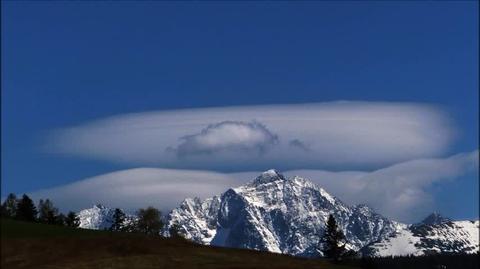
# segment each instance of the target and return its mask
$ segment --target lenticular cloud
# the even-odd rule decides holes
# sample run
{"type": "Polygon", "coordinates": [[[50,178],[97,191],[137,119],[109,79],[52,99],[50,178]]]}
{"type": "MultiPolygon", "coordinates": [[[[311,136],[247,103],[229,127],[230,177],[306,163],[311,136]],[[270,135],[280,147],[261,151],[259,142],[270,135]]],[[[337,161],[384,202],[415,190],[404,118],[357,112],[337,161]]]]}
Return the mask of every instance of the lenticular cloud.
{"type": "MultiPolygon", "coordinates": [[[[478,171],[478,150],[443,158],[414,160],[394,165],[370,172],[358,171],[346,171],[304,170],[284,171],[287,177],[300,176],[311,180],[348,204],[367,204],[383,215],[400,221],[411,222],[417,221],[422,217],[436,209],[434,197],[427,189],[433,185],[456,179],[466,174],[478,171]]],[[[78,210],[89,207],[94,204],[101,203],[110,207],[118,207],[131,211],[148,206],[155,206],[166,212],[179,205],[183,199],[196,197],[205,198],[221,194],[229,188],[243,185],[257,177],[262,172],[221,173],[209,171],[150,168],[138,168],[118,171],[85,179],[67,185],[36,191],[28,194],[36,200],[48,197],[57,203],[63,205],[62,210],[78,210]]],[[[460,201],[451,201],[452,206],[463,206],[460,201]]]]}
{"type": "Polygon", "coordinates": [[[49,138],[46,148],[50,151],[88,158],[139,165],[152,165],[169,168],[198,169],[225,171],[240,171],[263,170],[267,167],[275,167],[282,170],[295,169],[373,169],[408,160],[441,156],[447,151],[454,136],[455,130],[446,114],[438,108],[423,104],[376,102],[341,102],[307,104],[245,106],[159,111],[120,115],[54,131],[49,138]]]}

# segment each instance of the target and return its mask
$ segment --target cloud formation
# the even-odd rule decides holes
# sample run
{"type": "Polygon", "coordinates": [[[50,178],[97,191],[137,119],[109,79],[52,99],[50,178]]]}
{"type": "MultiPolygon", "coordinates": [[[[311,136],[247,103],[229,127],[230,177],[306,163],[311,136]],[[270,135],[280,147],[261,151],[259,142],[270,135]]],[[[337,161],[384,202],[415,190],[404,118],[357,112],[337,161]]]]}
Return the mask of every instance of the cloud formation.
{"type": "MultiPolygon", "coordinates": [[[[478,171],[478,151],[473,152],[459,154],[446,158],[412,160],[370,172],[348,171],[335,172],[320,170],[295,170],[283,172],[288,176],[298,175],[310,179],[349,204],[366,204],[372,207],[380,213],[399,221],[410,222],[417,222],[435,209],[435,200],[429,189],[432,185],[455,179],[473,171],[478,171]]],[[[197,197],[204,198],[223,193],[228,188],[241,185],[254,179],[261,172],[222,173],[203,171],[150,168],[139,168],[115,172],[86,179],[67,185],[30,193],[34,199],[51,198],[55,203],[66,206],[62,210],[79,210],[100,202],[111,207],[119,207],[131,210],[152,205],[167,211],[175,207],[186,197],[197,197]]]]}
{"type": "Polygon", "coordinates": [[[278,143],[278,136],[269,131],[264,125],[257,122],[224,121],[219,123],[209,125],[198,134],[188,135],[181,138],[183,142],[176,148],[167,148],[173,150],[181,157],[186,157],[198,155],[203,155],[222,154],[226,153],[233,154],[261,154],[265,152],[274,145],[278,143]]]}
{"type": "Polygon", "coordinates": [[[449,148],[455,132],[449,117],[438,108],[424,104],[376,102],[342,102],[290,105],[270,105],[227,107],[162,111],[120,115],[54,131],[49,138],[45,147],[47,151],[89,158],[146,166],[224,171],[242,171],[263,170],[270,166],[281,170],[302,169],[332,169],[337,170],[376,169],[407,160],[442,156],[449,148]]]}
{"type": "Polygon", "coordinates": [[[298,139],[292,139],[294,140],[290,140],[289,144],[291,147],[298,148],[305,151],[309,151],[310,149],[307,145],[298,139]]]}
{"type": "Polygon", "coordinates": [[[344,172],[333,172],[313,170],[299,170],[286,172],[287,175],[302,175],[313,180],[313,181],[348,203],[356,204],[363,203],[372,207],[382,214],[397,220],[409,222],[416,221],[435,210],[435,199],[431,192],[431,187],[435,184],[453,180],[468,173],[478,172],[479,161],[478,157],[479,152],[477,150],[472,152],[459,154],[446,158],[418,159],[397,164],[371,172],[348,171],[344,172]]]}
{"type": "Polygon", "coordinates": [[[107,206],[123,208],[132,212],[141,207],[152,206],[168,211],[177,206],[185,197],[193,197],[206,198],[221,193],[230,187],[238,185],[238,181],[226,174],[195,170],[182,170],[151,168],[137,168],[113,172],[85,179],[66,185],[32,192],[31,196],[36,200],[48,197],[58,205],[63,205],[62,210],[78,210],[90,207],[95,204],[101,203],[107,206]]]}

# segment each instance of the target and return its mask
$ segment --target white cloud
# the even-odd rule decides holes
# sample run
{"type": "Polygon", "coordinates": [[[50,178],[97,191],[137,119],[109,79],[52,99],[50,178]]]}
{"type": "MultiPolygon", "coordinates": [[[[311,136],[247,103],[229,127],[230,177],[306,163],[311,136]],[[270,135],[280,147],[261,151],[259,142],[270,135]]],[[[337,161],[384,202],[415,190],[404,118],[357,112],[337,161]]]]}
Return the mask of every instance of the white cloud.
{"type": "MultiPolygon", "coordinates": [[[[334,172],[319,170],[299,170],[287,171],[283,174],[290,176],[297,175],[310,179],[349,204],[365,203],[374,208],[380,213],[397,220],[409,222],[418,221],[428,213],[435,209],[435,201],[428,189],[432,185],[457,178],[478,168],[478,151],[467,153],[459,154],[443,159],[420,159],[397,164],[371,172],[346,171],[334,172]]],[[[131,210],[146,206],[152,205],[167,211],[176,206],[186,197],[196,197],[204,198],[222,193],[230,187],[238,186],[254,179],[261,172],[221,173],[204,171],[149,168],[140,168],[120,171],[90,178],[67,185],[30,193],[34,199],[50,198],[56,203],[64,206],[63,210],[76,210],[90,206],[96,203],[102,203],[108,206],[125,208],[131,210]]]]}
{"type": "Polygon", "coordinates": [[[438,108],[422,104],[375,102],[333,102],[312,104],[247,106],[160,111],[121,115],[55,131],[50,138],[45,148],[49,151],[115,162],[120,162],[144,166],[225,171],[241,171],[262,170],[269,166],[283,170],[298,169],[371,169],[413,159],[441,156],[448,150],[455,132],[448,117],[438,108]]]}
{"type": "Polygon", "coordinates": [[[430,192],[430,187],[435,184],[454,179],[473,171],[477,171],[479,163],[478,150],[472,152],[459,154],[446,158],[412,160],[394,165],[371,172],[332,172],[313,170],[299,170],[286,172],[287,176],[298,174],[309,178],[346,202],[352,204],[365,203],[387,216],[402,221],[416,221],[435,210],[435,198],[430,192]]]}
{"type": "Polygon", "coordinates": [[[171,148],[180,157],[186,157],[198,155],[203,155],[222,154],[226,153],[233,154],[261,154],[273,146],[278,143],[278,137],[272,133],[262,124],[255,122],[224,121],[216,124],[209,125],[198,134],[188,135],[181,138],[183,142],[176,148],[171,148]]]}
{"type": "Polygon", "coordinates": [[[151,168],[136,168],[109,173],[81,180],[74,183],[58,187],[36,191],[30,194],[35,200],[48,197],[58,205],[63,205],[62,210],[79,210],[100,203],[110,207],[117,207],[132,211],[151,205],[166,211],[170,210],[178,205],[185,197],[195,197],[206,198],[223,192],[230,187],[237,185],[237,181],[226,174],[195,170],[182,170],[151,168]]]}

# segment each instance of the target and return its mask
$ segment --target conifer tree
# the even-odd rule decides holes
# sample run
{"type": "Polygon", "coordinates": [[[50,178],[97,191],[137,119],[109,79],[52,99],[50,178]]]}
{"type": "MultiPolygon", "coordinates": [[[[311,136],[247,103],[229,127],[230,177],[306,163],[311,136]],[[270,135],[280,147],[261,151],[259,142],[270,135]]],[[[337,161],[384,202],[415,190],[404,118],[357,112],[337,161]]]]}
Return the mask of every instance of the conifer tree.
{"type": "Polygon", "coordinates": [[[336,221],[334,217],[330,214],[328,219],[326,225],[325,231],[320,241],[321,248],[324,255],[328,258],[338,261],[345,252],[345,247],[346,243],[345,241],[345,237],[343,233],[339,228],[336,221]]]}
{"type": "Polygon", "coordinates": [[[20,220],[33,222],[36,221],[37,211],[37,210],[32,200],[25,194],[24,194],[17,204],[17,208],[16,219],[20,220]]]}
{"type": "Polygon", "coordinates": [[[125,220],[125,214],[121,209],[117,208],[116,207],[113,217],[113,223],[110,229],[110,230],[115,231],[122,231],[125,220]]]}
{"type": "Polygon", "coordinates": [[[170,237],[174,238],[178,238],[183,237],[181,232],[180,230],[180,226],[178,224],[174,224],[170,226],[169,231],[170,237]]]}
{"type": "Polygon", "coordinates": [[[58,210],[49,199],[44,200],[40,199],[38,207],[39,214],[38,218],[39,222],[49,224],[58,224],[58,210]]]}
{"type": "Polygon", "coordinates": [[[71,227],[78,227],[80,223],[80,220],[76,213],[72,211],[70,211],[67,215],[64,222],[66,226],[71,227]]]}
{"type": "Polygon", "coordinates": [[[66,220],[66,216],[62,213],[59,214],[54,216],[53,220],[53,224],[63,226],[67,225],[65,224],[66,220]]]}
{"type": "Polygon", "coordinates": [[[7,196],[1,207],[1,216],[7,218],[14,218],[16,217],[17,207],[17,198],[15,194],[11,193],[7,196]]]}

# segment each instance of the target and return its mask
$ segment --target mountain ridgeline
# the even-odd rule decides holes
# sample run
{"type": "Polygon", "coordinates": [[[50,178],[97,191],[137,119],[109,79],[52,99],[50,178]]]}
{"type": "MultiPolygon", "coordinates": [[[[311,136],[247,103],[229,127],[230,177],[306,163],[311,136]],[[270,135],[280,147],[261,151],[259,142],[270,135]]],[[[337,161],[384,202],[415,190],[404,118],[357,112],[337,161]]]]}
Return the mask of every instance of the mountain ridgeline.
{"type": "MultiPolygon", "coordinates": [[[[366,256],[419,255],[434,253],[475,253],[479,251],[478,233],[479,229],[479,221],[452,221],[435,214],[428,217],[420,224],[409,225],[393,221],[375,212],[366,205],[351,206],[344,203],[307,179],[296,176],[288,179],[274,170],[268,170],[246,185],[229,189],[222,194],[204,200],[187,198],[167,215],[163,235],[168,236],[171,227],[176,227],[183,237],[201,244],[237,248],[243,248],[308,257],[324,256],[319,247],[320,239],[324,232],[326,219],[332,213],[345,235],[347,242],[346,248],[366,256]]],[[[108,229],[112,223],[113,210],[102,206],[95,206],[79,212],[80,227],[91,229],[108,229]]],[[[135,217],[127,215],[126,222],[135,221],[135,217]]]]}

